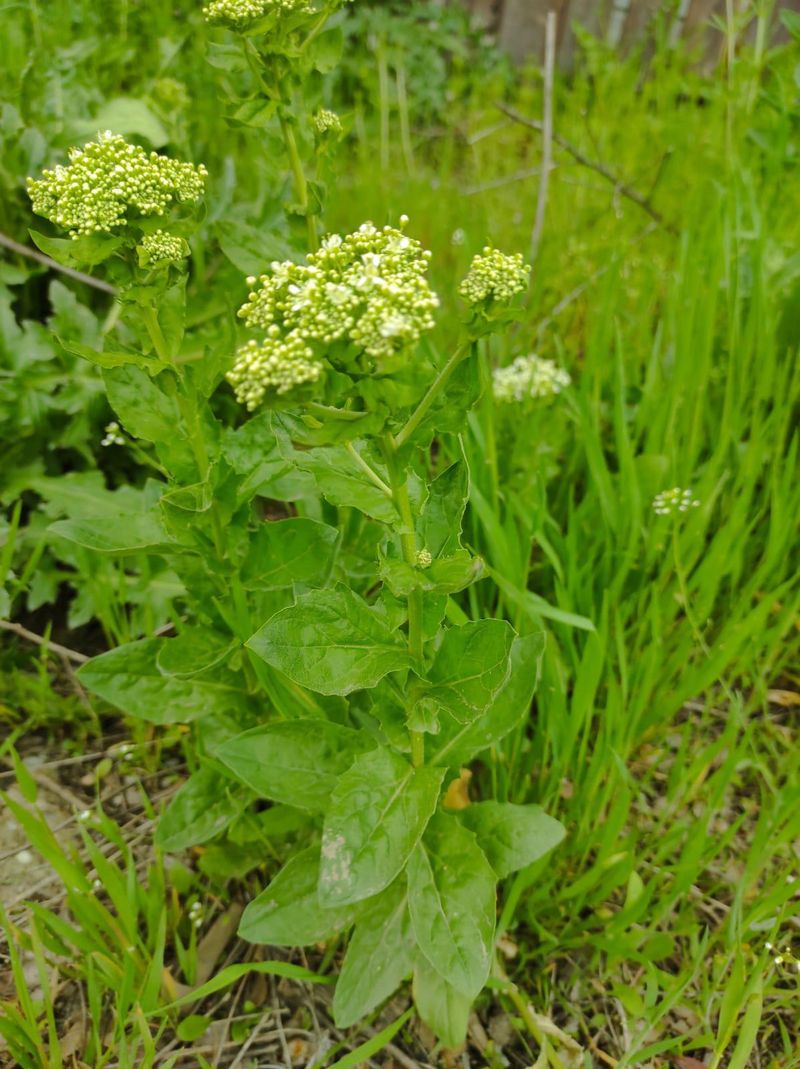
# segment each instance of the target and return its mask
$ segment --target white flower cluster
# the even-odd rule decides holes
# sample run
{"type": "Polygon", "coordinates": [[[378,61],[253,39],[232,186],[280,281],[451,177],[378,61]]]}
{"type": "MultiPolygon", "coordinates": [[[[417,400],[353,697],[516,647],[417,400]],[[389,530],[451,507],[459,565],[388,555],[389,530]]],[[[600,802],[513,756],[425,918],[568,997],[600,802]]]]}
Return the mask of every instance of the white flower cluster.
{"type": "Polygon", "coordinates": [[[123,137],[106,132],[80,149],[72,149],[69,154],[70,164],[43,171],[42,179],[28,179],[28,189],[34,211],[68,230],[73,238],[97,232],[109,232],[128,223],[128,213],[132,211],[141,215],[164,215],[172,201],[196,201],[202,196],[207,172],[203,166],[174,160],[126,142],[123,137]]]}
{"type": "Polygon", "coordinates": [[[203,9],[203,16],[208,22],[227,25],[234,29],[242,29],[252,22],[274,12],[282,14],[309,12],[313,10],[310,0],[212,0],[203,9]]]}
{"type": "MultiPolygon", "coordinates": [[[[389,357],[416,343],[423,332],[432,328],[438,302],[425,277],[430,256],[418,242],[393,227],[378,228],[368,222],[348,236],[331,235],[324,240],[319,251],[308,255],[304,264],[274,262],[270,274],[247,280],[254,288],[239,313],[249,326],[270,331],[272,357],[288,342],[298,354],[311,341],[327,345],[344,339],[375,360],[389,357]]],[[[307,369],[310,362],[304,354],[302,363],[307,369]]]]}
{"type": "Polygon", "coordinates": [[[689,509],[699,507],[700,501],[695,499],[691,490],[675,487],[658,493],[652,503],[653,510],[659,515],[668,515],[687,512],[689,509]]]}
{"type": "Polygon", "coordinates": [[[101,441],[101,446],[106,447],[113,445],[125,445],[125,439],[122,435],[120,426],[115,420],[106,425],[105,430],[105,435],[101,441]]]}
{"type": "Polygon", "coordinates": [[[268,337],[261,343],[251,340],[238,350],[234,365],[226,377],[233,387],[237,400],[252,411],[260,405],[269,389],[274,389],[280,396],[299,384],[317,381],[322,371],[322,364],[314,358],[314,354],[295,330],[284,336],[278,327],[274,325],[268,331],[268,337]]]}
{"type": "Polygon", "coordinates": [[[324,108],[317,111],[314,115],[312,120],[314,128],[318,134],[323,135],[327,133],[337,134],[341,134],[343,131],[341,120],[338,114],[330,110],[324,108]]]}
{"type": "Polygon", "coordinates": [[[144,259],[148,262],[154,264],[167,261],[178,261],[188,256],[188,247],[184,239],[159,229],[154,232],[145,236],[138,247],[144,254],[144,259]]]}
{"type": "Polygon", "coordinates": [[[496,399],[502,402],[523,402],[527,400],[544,398],[558,394],[572,382],[569,374],[552,360],[541,358],[534,354],[517,357],[509,367],[495,369],[493,373],[493,392],[496,399]]]}
{"type": "Polygon", "coordinates": [[[528,285],[531,268],[524,262],[521,254],[508,255],[488,246],[472,260],[469,271],[459,287],[459,295],[472,306],[491,300],[499,304],[506,304],[517,294],[524,291],[528,285]]]}

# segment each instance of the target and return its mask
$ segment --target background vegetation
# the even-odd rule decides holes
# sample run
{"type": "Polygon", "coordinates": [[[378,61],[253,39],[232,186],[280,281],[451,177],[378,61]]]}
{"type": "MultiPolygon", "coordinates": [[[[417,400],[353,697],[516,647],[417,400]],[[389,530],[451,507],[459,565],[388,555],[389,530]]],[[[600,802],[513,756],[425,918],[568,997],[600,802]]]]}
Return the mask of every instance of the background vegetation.
{"type": "MultiPolygon", "coordinates": [[[[473,771],[470,792],[541,804],[569,829],[559,851],[505,885],[501,916],[509,977],[526,996],[516,1000],[502,986],[482,998],[468,1050],[475,1064],[531,1064],[540,1053],[534,1030],[562,1029],[584,1050],[585,1065],[797,1066],[798,977],[789,953],[777,965],[768,944],[797,946],[800,832],[797,726],[798,589],[796,567],[800,298],[800,89],[799,20],[786,13],[787,43],[773,44],[763,5],[751,9],[756,43],[740,44],[743,21],[728,24],[724,62],[708,75],[660,33],[660,24],[624,59],[581,31],[574,72],[555,78],[553,166],[525,318],[488,358],[500,365],[529,350],[557,360],[573,377],[569,391],[524,417],[486,401],[463,430],[474,483],[465,533],[496,581],[472,587],[465,612],[501,615],[548,632],[543,674],[528,724],[473,771]],[[652,512],[656,492],[690,485],[701,506],[675,521],[652,512]]],[[[359,1035],[337,1037],[307,988],[300,957],[285,965],[290,981],[248,972],[227,1004],[212,992],[179,1021],[162,1006],[245,955],[228,934],[235,905],[274,868],[287,828],[169,861],[143,847],[156,812],[195,761],[179,732],[126,722],[82,693],[71,670],[81,657],[167,627],[181,612],[181,584],[147,557],[99,560],[48,531],[52,521],[143,485],[151,458],[133,446],[100,444],[111,416],[95,370],[66,349],[117,328],[111,295],[10,248],[0,262],[0,610],[6,634],[0,664],[0,717],[8,825],[0,887],[5,902],[0,1065],[108,1065],[229,1064],[270,1035],[281,1062],[332,1064],[373,1035],[354,1061],[438,1057],[409,1020],[392,1039],[383,1031],[405,1008],[396,1003],[359,1035]]],[[[273,129],[248,127],[226,113],[207,63],[223,55],[224,35],[205,26],[198,5],[51,3],[6,6],[0,48],[0,232],[31,249],[28,230],[47,231],[31,213],[23,181],[105,127],[208,166],[208,218],[193,249],[189,304],[194,331],[181,359],[198,361],[207,345],[233,345],[232,311],[246,295],[243,277],[286,251],[294,224],[282,211],[287,182],[273,129]]],[[[542,135],[495,106],[538,121],[543,113],[541,71],[511,67],[458,10],[420,3],[354,6],[343,20],[346,44],[340,68],[308,84],[310,97],[340,112],[349,132],[329,177],[325,227],[340,232],[410,214],[410,231],[433,251],[433,289],[450,295],[484,243],[529,255],[542,162],[542,135]]],[[[559,1036],[544,1048],[555,1068],[580,1056],[559,1036]]],[[[225,388],[215,402],[230,423],[241,417],[225,388]]],[[[312,963],[318,973],[335,969],[335,947],[312,963]]],[[[235,95],[247,74],[221,71],[235,95]]]]}

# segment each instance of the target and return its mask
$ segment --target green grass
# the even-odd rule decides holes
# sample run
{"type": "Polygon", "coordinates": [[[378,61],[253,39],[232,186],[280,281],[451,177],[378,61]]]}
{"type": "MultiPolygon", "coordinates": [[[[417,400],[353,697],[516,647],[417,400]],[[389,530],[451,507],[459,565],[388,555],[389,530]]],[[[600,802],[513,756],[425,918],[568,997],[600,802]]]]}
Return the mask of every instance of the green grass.
{"type": "MultiPolygon", "coordinates": [[[[678,1054],[729,1067],[798,1065],[799,977],[765,948],[797,940],[800,781],[791,707],[782,708],[772,690],[796,691],[800,595],[796,576],[798,411],[797,302],[800,287],[795,52],[743,53],[733,70],[701,78],[683,56],[666,49],[622,62],[594,44],[571,80],[557,79],[555,130],[647,197],[667,223],[660,227],[612,183],[556,147],[542,240],[524,316],[505,345],[482,355],[488,367],[533,349],[568,368],[570,390],[523,418],[484,403],[462,435],[473,477],[468,537],[499,579],[478,585],[466,612],[506,614],[519,628],[549,632],[543,675],[529,724],[475,771],[471,793],[540,803],[567,824],[568,839],[555,855],[505,886],[500,923],[517,949],[506,970],[525,997],[587,1048],[595,1064],[668,1066],[678,1054]],[[677,521],[653,514],[652,497],[673,485],[690,486],[702,505],[677,521]]],[[[55,5],[52,17],[14,20],[5,58],[37,47],[40,60],[25,98],[13,96],[17,58],[5,64],[6,89],[35,134],[7,134],[2,182],[12,192],[1,225],[22,239],[27,224],[19,180],[70,143],[83,108],[94,116],[110,95],[161,99],[163,78],[177,78],[188,90],[167,124],[172,146],[212,168],[212,223],[231,208],[251,227],[275,228],[276,195],[258,133],[225,128],[214,106],[200,40],[157,5],[118,6],[119,32],[106,52],[87,5],[55,5]],[[81,73],[68,57],[95,44],[81,73]]],[[[384,168],[379,164],[380,107],[359,104],[326,219],[333,230],[411,214],[411,231],[434,251],[435,285],[452,294],[472,254],[486,242],[526,252],[534,216],[542,140],[491,107],[491,87],[453,105],[445,130],[415,123],[411,172],[401,99],[384,100],[384,168]]],[[[122,859],[101,873],[104,903],[67,892],[68,922],[36,906],[27,933],[11,928],[11,969],[22,976],[15,940],[28,947],[42,976],[53,967],[83,984],[89,1002],[111,1013],[118,1064],[151,1065],[159,1035],[143,1019],[167,997],[156,979],[167,947],[193,983],[185,919],[164,904],[164,871],[154,860],[150,890],[135,890],[136,866],[121,834],[110,827],[122,859]],[[121,954],[120,930],[138,951],[119,976],[101,963],[121,954]]],[[[32,1001],[19,979],[16,1008],[5,1011],[32,1067],[60,1065],[52,1004],[32,1001]]],[[[96,581],[93,613],[112,642],[154,624],[150,605],[132,609],[123,567],[96,581]]],[[[242,282],[214,251],[211,232],[196,254],[195,305],[230,286],[237,304],[242,282]]],[[[51,843],[42,824],[28,824],[31,842],[69,885],[87,877],[51,843]]],[[[539,75],[528,71],[514,92],[514,106],[535,119],[542,114],[539,75]]],[[[532,1064],[540,1049],[500,983],[494,1003],[509,1010],[532,1064]]],[[[84,837],[84,866],[99,861],[84,837]]],[[[555,1039],[555,1057],[568,1060],[568,1050],[555,1039]]],[[[93,1037],[83,1060],[100,1057],[93,1037]]]]}

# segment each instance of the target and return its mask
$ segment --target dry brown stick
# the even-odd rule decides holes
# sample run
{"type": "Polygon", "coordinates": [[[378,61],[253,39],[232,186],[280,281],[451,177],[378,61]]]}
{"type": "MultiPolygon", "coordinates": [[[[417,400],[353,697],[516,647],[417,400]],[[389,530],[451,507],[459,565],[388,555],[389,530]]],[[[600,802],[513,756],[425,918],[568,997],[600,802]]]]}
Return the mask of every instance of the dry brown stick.
{"type": "MultiPolygon", "coordinates": [[[[622,180],[604,163],[589,158],[576,146],[571,141],[554,132],[552,136],[553,141],[564,149],[580,164],[596,172],[611,182],[619,193],[636,204],[660,225],[672,234],[676,233],[675,229],[653,205],[650,199],[622,180]]],[[[540,133],[544,133],[544,124],[538,120],[527,117],[501,101],[495,101],[496,107],[513,120],[540,133]]]]}
{"type": "Polygon", "coordinates": [[[553,125],[553,93],[556,44],[556,34],[557,16],[555,10],[549,10],[546,17],[546,30],[543,117],[542,127],[543,141],[542,161],[539,179],[539,185],[534,225],[531,235],[530,263],[535,264],[544,224],[552,159],[553,125]]]}
{"type": "Polygon", "coordinates": [[[61,645],[31,631],[19,624],[14,622],[0,619],[0,629],[11,632],[31,642],[43,647],[75,663],[82,664],[87,662],[91,659],[85,655],[61,645]]]}
{"type": "Polygon", "coordinates": [[[61,264],[47,255],[20,243],[0,232],[0,245],[10,251],[33,260],[51,269],[55,270],[87,285],[109,294],[116,295],[117,291],[115,287],[104,281],[93,277],[80,271],[61,264]]]}

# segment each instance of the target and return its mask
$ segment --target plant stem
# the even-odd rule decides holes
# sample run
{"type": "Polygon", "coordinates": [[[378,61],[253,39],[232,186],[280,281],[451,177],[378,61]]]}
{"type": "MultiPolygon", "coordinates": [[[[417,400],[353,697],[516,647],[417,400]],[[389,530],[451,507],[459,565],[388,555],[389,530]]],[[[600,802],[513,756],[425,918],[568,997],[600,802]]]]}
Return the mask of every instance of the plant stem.
{"type": "Polygon", "coordinates": [[[286,117],[281,110],[279,117],[281,130],[284,142],[289,158],[294,180],[295,190],[300,210],[305,215],[309,247],[309,251],[316,251],[319,246],[318,236],[315,216],[308,213],[309,204],[308,185],[291,122],[286,117]]]}
{"type": "Polygon", "coordinates": [[[455,369],[465,355],[465,351],[475,343],[469,342],[458,347],[438,373],[433,382],[406,423],[394,439],[395,450],[401,448],[414,433],[430,409],[438,395],[444,387],[455,369]]]}
{"type": "MultiPolygon", "coordinates": [[[[417,567],[417,551],[415,527],[407,483],[407,472],[398,473],[396,461],[396,446],[390,435],[382,441],[392,487],[392,495],[401,520],[400,540],[404,560],[412,569],[417,567]]],[[[423,598],[421,589],[412,589],[407,596],[408,628],[408,650],[415,663],[421,663],[423,656],[423,598]]],[[[409,729],[412,761],[413,767],[420,767],[424,762],[424,733],[409,729]]]]}

